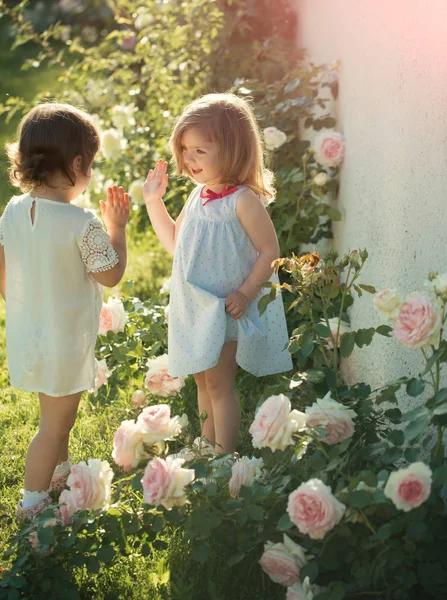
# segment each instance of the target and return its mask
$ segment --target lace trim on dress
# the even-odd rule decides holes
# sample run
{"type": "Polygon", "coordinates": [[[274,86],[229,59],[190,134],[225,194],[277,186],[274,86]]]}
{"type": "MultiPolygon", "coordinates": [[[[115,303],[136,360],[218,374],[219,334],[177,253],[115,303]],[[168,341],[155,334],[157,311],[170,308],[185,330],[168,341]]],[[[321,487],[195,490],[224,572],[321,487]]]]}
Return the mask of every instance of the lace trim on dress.
{"type": "Polygon", "coordinates": [[[100,272],[109,270],[119,262],[119,258],[113,247],[111,246],[109,236],[99,220],[90,220],[87,226],[81,242],[81,253],[83,261],[86,266],[87,272],[100,272]]]}

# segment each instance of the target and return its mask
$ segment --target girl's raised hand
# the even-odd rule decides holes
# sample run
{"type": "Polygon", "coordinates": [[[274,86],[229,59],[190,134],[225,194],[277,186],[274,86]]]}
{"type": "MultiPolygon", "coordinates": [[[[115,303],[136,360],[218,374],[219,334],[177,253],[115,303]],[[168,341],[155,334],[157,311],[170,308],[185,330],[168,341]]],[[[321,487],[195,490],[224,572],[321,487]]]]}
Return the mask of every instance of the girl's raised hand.
{"type": "Polygon", "coordinates": [[[143,186],[143,194],[146,204],[157,198],[162,198],[166,191],[168,180],[167,170],[168,164],[167,162],[160,159],[156,164],[154,169],[149,171],[145,182],[143,186]]]}
{"type": "Polygon", "coordinates": [[[123,187],[114,185],[107,188],[107,202],[100,200],[100,207],[103,218],[104,221],[108,230],[112,228],[125,228],[129,219],[130,211],[129,197],[127,193],[125,193],[123,187]]]}

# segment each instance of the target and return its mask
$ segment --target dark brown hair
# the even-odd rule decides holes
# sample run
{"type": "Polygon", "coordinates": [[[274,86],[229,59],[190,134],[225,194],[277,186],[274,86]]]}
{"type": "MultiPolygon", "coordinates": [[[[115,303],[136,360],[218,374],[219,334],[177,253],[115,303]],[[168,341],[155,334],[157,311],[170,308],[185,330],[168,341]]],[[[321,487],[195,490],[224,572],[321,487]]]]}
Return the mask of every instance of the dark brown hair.
{"type": "Polygon", "coordinates": [[[273,175],[264,165],[262,143],[260,133],[253,110],[245,99],[231,93],[218,94],[214,93],[203,96],[189,104],[176,122],[170,138],[170,145],[178,174],[184,173],[192,177],[184,162],[182,148],[182,137],[188,127],[198,127],[209,141],[217,143],[220,150],[221,182],[233,185],[243,184],[249,187],[265,201],[274,199],[275,193],[273,186],[273,175]]]}
{"type": "Polygon", "coordinates": [[[51,178],[57,173],[61,173],[73,187],[76,179],[72,167],[73,161],[77,155],[81,157],[81,170],[85,175],[99,148],[99,131],[87,113],[68,104],[56,103],[43,103],[34,108],[23,117],[18,129],[18,142],[11,144],[6,144],[6,151],[11,164],[9,174],[11,183],[25,192],[29,191],[35,187],[43,185],[50,187],[51,178]]]}

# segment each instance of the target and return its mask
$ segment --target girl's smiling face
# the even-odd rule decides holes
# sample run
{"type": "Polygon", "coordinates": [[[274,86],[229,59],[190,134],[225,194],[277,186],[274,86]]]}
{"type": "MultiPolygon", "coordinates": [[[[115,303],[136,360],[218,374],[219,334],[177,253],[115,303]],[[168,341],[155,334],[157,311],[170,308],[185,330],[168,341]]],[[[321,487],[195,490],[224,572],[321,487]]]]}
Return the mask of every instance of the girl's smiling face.
{"type": "Polygon", "coordinates": [[[188,127],[184,133],[181,140],[183,160],[185,168],[192,178],[198,183],[205,184],[208,186],[220,184],[220,174],[218,166],[219,147],[216,143],[208,141],[199,128],[193,127],[188,127]]]}

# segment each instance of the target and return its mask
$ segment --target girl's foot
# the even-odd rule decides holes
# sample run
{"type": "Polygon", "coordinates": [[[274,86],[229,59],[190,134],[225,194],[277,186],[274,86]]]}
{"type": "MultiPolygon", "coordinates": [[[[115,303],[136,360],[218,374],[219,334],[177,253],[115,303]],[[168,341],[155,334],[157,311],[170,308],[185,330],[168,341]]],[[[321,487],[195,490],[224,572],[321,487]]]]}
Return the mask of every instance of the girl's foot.
{"type": "Polygon", "coordinates": [[[22,500],[19,500],[17,507],[16,515],[18,520],[23,521],[32,521],[51,504],[52,501],[50,497],[46,497],[41,501],[26,509],[22,508],[22,500]]]}
{"type": "Polygon", "coordinates": [[[194,441],[191,448],[186,447],[182,449],[177,453],[172,455],[173,458],[182,458],[187,462],[192,460],[200,456],[212,456],[216,455],[216,452],[214,446],[203,438],[198,437],[194,441]]]}

